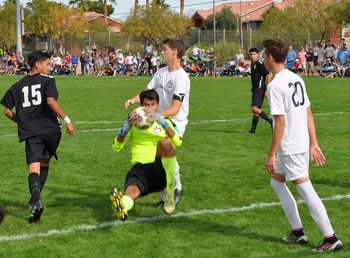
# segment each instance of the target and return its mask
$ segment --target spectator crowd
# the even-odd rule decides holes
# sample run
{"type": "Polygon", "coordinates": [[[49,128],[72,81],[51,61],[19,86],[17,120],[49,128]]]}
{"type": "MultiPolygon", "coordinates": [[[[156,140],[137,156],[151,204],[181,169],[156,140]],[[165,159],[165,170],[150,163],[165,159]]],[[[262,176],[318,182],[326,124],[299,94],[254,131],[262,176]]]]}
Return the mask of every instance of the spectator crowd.
{"type": "MultiPolygon", "coordinates": [[[[67,51],[60,53],[56,51],[52,51],[51,75],[56,75],[113,76],[132,75],[152,75],[159,69],[165,65],[162,57],[149,42],[141,51],[123,53],[120,48],[113,48],[101,49],[94,43],[91,47],[87,47],[78,54],[67,51]]],[[[350,52],[343,38],[340,47],[329,42],[326,44],[315,44],[314,46],[302,47],[296,51],[290,45],[286,61],[286,67],[292,71],[299,74],[309,76],[318,75],[329,78],[336,77],[350,77],[350,52]]],[[[185,71],[191,76],[201,76],[205,77],[210,76],[250,76],[250,60],[246,60],[244,54],[240,48],[234,57],[217,66],[217,57],[214,48],[206,49],[200,49],[195,45],[188,50],[182,59],[182,64],[185,71]]],[[[10,75],[21,74],[26,74],[30,69],[21,52],[17,53],[0,48],[0,74],[6,74],[10,75]]]]}

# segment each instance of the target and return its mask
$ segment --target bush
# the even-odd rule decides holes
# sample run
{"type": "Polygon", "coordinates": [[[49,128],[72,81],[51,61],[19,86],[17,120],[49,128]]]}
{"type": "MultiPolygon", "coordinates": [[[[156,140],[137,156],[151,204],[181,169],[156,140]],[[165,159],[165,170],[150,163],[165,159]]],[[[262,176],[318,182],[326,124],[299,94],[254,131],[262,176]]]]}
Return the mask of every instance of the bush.
{"type": "MultiPolygon", "coordinates": [[[[236,54],[240,48],[239,44],[235,42],[229,41],[221,41],[215,45],[209,46],[212,47],[213,47],[217,57],[217,65],[219,66],[223,65],[224,62],[230,60],[234,60],[236,54]]],[[[242,52],[244,52],[243,49],[242,52]]]]}

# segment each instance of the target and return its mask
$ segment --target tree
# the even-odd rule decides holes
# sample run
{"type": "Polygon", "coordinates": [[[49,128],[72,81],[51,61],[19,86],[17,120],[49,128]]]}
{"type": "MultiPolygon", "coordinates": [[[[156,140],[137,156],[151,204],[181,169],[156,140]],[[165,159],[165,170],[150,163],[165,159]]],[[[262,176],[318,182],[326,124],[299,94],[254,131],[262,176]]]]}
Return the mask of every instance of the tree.
{"type": "Polygon", "coordinates": [[[15,5],[10,2],[6,2],[0,10],[0,42],[7,48],[14,46],[16,43],[16,16],[15,5]]]}
{"type": "Polygon", "coordinates": [[[296,0],[294,5],[283,10],[271,9],[265,17],[261,29],[267,36],[272,36],[272,35],[280,37],[291,43],[295,44],[303,45],[309,41],[316,41],[321,42],[329,38],[332,32],[342,24],[337,19],[337,15],[339,15],[339,0],[311,0],[307,1],[301,0],[296,0]]]}
{"type": "MultiPolygon", "coordinates": [[[[102,0],[99,0],[95,1],[85,1],[87,10],[85,11],[91,11],[99,13],[104,14],[105,10],[104,1],[102,0]]],[[[107,16],[111,15],[114,11],[114,9],[112,5],[107,5],[107,16]]]]}
{"type": "MultiPolygon", "coordinates": [[[[223,29],[232,30],[236,30],[237,28],[237,18],[233,13],[230,8],[231,7],[224,7],[221,12],[215,14],[216,24],[216,29],[223,30],[223,29]]],[[[213,15],[211,13],[204,22],[204,27],[207,29],[213,29],[214,27],[213,15]]]]}
{"type": "Polygon", "coordinates": [[[40,37],[48,33],[49,29],[50,19],[51,19],[49,11],[49,4],[47,0],[33,0],[32,2],[28,2],[27,7],[27,14],[25,17],[25,29],[31,33],[35,34],[36,42],[36,49],[38,49],[39,45],[39,37],[40,37]]]}
{"type": "Polygon", "coordinates": [[[293,7],[289,7],[281,11],[280,9],[274,8],[271,10],[269,12],[265,17],[261,27],[260,26],[260,30],[266,37],[276,37],[280,38],[284,40],[290,44],[301,46],[306,44],[308,39],[308,34],[304,26],[301,25],[298,18],[293,15],[295,11],[293,7]]]}
{"type": "Polygon", "coordinates": [[[332,6],[332,11],[337,22],[341,24],[343,23],[348,24],[350,24],[350,1],[346,0],[341,0],[341,1],[337,3],[338,4],[332,6]]]}
{"type": "Polygon", "coordinates": [[[184,0],[180,0],[180,15],[183,16],[184,14],[184,0]]]}
{"type": "Polygon", "coordinates": [[[58,4],[53,2],[50,3],[49,10],[50,18],[51,16],[49,27],[49,32],[52,37],[58,40],[58,42],[62,43],[65,41],[65,37],[69,35],[73,35],[79,38],[83,38],[84,34],[88,27],[88,23],[84,16],[78,8],[70,8],[62,4],[58,4]]]}
{"type": "Polygon", "coordinates": [[[176,37],[182,36],[188,32],[191,25],[191,20],[185,17],[181,16],[177,13],[173,12],[168,6],[164,5],[151,5],[148,9],[144,6],[139,6],[138,12],[136,16],[130,16],[124,23],[122,29],[122,33],[131,36],[137,37],[141,37],[150,42],[159,50],[161,41],[167,38],[176,37]]]}
{"type": "Polygon", "coordinates": [[[136,0],[134,2],[134,16],[136,16],[139,4],[139,2],[140,1],[136,0]]]}

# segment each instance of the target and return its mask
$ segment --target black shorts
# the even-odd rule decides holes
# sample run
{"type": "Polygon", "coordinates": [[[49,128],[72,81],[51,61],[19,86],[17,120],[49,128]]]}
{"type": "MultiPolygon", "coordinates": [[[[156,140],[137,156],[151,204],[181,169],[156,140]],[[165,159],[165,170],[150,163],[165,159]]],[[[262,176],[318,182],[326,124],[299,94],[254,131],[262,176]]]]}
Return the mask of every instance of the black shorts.
{"type": "Polygon", "coordinates": [[[260,88],[253,88],[252,91],[252,95],[251,106],[255,106],[259,108],[261,108],[262,107],[265,95],[266,88],[264,87],[260,88]]]}
{"type": "Polygon", "coordinates": [[[56,151],[59,145],[61,138],[61,133],[59,130],[58,132],[48,135],[36,136],[26,139],[25,142],[26,159],[27,165],[36,162],[49,161],[53,155],[57,160],[57,156],[56,151]]]}
{"type": "Polygon", "coordinates": [[[139,188],[141,193],[140,196],[144,196],[154,192],[158,192],[166,188],[166,173],[162,165],[160,158],[156,158],[155,162],[151,163],[144,164],[138,163],[133,166],[126,176],[125,185],[125,189],[131,185],[135,185],[139,188]]]}

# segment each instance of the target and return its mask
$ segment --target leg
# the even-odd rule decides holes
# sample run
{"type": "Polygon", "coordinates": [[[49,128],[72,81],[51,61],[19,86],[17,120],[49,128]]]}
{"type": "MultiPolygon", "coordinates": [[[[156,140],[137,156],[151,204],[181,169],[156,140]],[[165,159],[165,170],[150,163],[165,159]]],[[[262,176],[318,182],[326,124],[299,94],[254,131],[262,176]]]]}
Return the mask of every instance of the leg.
{"type": "Polygon", "coordinates": [[[171,142],[167,139],[162,139],[158,141],[157,150],[157,157],[161,158],[161,162],[166,174],[166,180],[165,197],[164,210],[167,214],[171,214],[175,209],[174,189],[175,189],[176,166],[176,159],[175,150],[171,142]]]}
{"type": "Polygon", "coordinates": [[[296,202],[294,198],[286,184],[285,179],[283,175],[276,173],[272,173],[271,186],[279,198],[283,209],[285,214],[292,229],[292,233],[288,236],[283,238],[284,241],[289,242],[294,242],[303,244],[307,242],[307,238],[304,234],[302,230],[302,225],[297,206],[296,202]]]}
{"type": "Polygon", "coordinates": [[[329,220],[327,212],[320,198],[317,194],[313,187],[309,177],[304,178],[293,181],[299,193],[307,205],[309,209],[311,215],[314,221],[324,236],[323,242],[312,251],[316,251],[314,252],[337,251],[342,248],[342,244],[335,233],[333,229],[329,220]]]}
{"type": "Polygon", "coordinates": [[[313,219],[325,237],[329,236],[334,234],[334,231],[329,220],[326,210],[320,198],[314,189],[309,177],[306,177],[293,181],[300,195],[306,203],[309,209],[311,215],[313,219]]]}
{"type": "Polygon", "coordinates": [[[40,190],[41,192],[43,188],[47,179],[49,170],[49,166],[50,160],[47,161],[41,162],[40,163],[40,180],[41,186],[40,190]]]}

